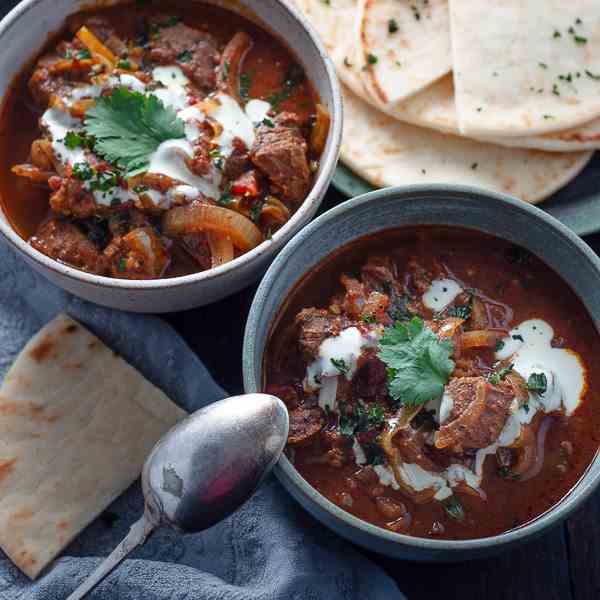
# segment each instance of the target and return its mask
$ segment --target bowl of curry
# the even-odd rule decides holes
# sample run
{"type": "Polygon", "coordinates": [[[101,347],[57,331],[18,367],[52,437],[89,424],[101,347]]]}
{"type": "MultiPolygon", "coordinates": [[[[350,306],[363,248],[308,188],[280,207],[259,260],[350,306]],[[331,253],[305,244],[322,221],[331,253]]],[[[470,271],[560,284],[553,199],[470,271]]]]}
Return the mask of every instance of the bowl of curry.
{"type": "Polygon", "coordinates": [[[268,271],[252,306],[244,345],[244,372],[246,391],[267,390],[286,401],[291,420],[286,454],[277,467],[277,476],[292,495],[314,516],[353,542],[390,556],[421,560],[458,560],[485,555],[533,537],[565,518],[596,488],[600,477],[600,384],[598,380],[600,260],[576,235],[540,210],[510,197],[470,188],[438,185],[392,188],[358,197],[324,214],[294,238],[268,271]]]}
{"type": "Polygon", "coordinates": [[[212,302],[238,290],[258,277],[275,254],[316,212],[336,166],[341,135],[341,104],[335,72],[311,26],[285,2],[222,1],[172,2],[98,2],[25,0],[0,23],[0,35],[5,51],[0,62],[0,94],[4,97],[0,114],[0,231],[35,268],[66,289],[89,300],[122,309],[148,312],[179,310],[212,302]]]}

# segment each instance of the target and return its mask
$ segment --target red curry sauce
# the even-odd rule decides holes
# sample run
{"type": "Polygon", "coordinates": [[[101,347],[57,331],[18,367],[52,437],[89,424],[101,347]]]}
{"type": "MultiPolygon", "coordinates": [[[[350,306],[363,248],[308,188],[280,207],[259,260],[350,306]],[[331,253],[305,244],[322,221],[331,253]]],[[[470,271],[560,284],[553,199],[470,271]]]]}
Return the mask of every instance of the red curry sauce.
{"type": "MultiPolygon", "coordinates": [[[[526,481],[504,477],[494,456],[488,456],[485,462],[481,488],[486,499],[471,493],[455,492],[466,517],[460,521],[450,517],[441,502],[432,501],[418,504],[401,491],[377,484],[376,479],[355,462],[349,443],[339,436],[339,421],[327,418],[320,434],[309,436],[303,443],[287,446],[287,455],[304,478],[327,498],[348,512],[375,525],[416,536],[455,539],[471,539],[495,535],[526,524],[552,507],[574,487],[596,455],[600,438],[600,339],[593,323],[579,299],[557,275],[534,256],[499,239],[458,228],[418,227],[393,231],[362,239],[340,250],[304,279],[291,294],[272,331],[265,356],[266,389],[281,394],[288,403],[291,415],[302,406],[316,406],[316,397],[302,390],[307,363],[299,344],[299,325],[295,320],[300,310],[309,307],[326,308],[349,293],[339,282],[341,273],[360,279],[361,269],[373,256],[386,257],[396,264],[400,277],[407,283],[411,268],[431,272],[441,269],[478,297],[494,301],[505,307],[506,329],[533,317],[547,321],[554,329],[553,346],[570,348],[581,356],[587,369],[588,389],[582,402],[569,418],[553,413],[544,446],[543,466],[538,475],[526,481]],[[331,438],[342,450],[344,458],[331,461],[331,438]],[[401,511],[385,510],[389,501],[401,511]]],[[[473,363],[487,375],[494,362],[493,352],[481,350],[473,363]]],[[[424,452],[436,457],[435,449],[425,448],[424,452]]],[[[431,319],[431,313],[425,310],[424,319],[431,319]]],[[[387,407],[386,416],[394,415],[393,410],[387,407]]]]}

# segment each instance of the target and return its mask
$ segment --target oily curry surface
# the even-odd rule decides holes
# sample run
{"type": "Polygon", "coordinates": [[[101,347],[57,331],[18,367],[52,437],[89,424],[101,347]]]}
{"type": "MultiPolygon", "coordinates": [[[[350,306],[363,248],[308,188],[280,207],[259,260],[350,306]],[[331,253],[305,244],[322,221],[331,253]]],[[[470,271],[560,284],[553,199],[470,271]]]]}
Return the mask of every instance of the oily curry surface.
{"type": "Polygon", "coordinates": [[[579,300],[558,276],[531,254],[497,239],[465,230],[421,227],[395,231],[362,240],[344,248],[301,282],[291,295],[272,332],[265,357],[265,388],[286,400],[292,421],[286,454],[305,479],[330,500],[357,517],[390,530],[421,537],[472,539],[498,534],[523,525],[550,509],[576,484],[596,454],[600,429],[599,367],[600,345],[596,328],[579,300]],[[420,343],[429,349],[415,359],[420,343]]]}
{"type": "Polygon", "coordinates": [[[16,231],[46,255],[86,271],[119,278],[146,279],[181,275],[216,267],[253,248],[284,225],[309,193],[328,131],[328,120],[299,62],[277,37],[232,11],[201,3],[152,2],[134,3],[73,15],[33,63],[17,77],[4,103],[0,123],[0,197],[4,210],[16,231]],[[132,158],[141,147],[134,145],[148,132],[151,127],[150,144],[138,165],[132,158]]]}

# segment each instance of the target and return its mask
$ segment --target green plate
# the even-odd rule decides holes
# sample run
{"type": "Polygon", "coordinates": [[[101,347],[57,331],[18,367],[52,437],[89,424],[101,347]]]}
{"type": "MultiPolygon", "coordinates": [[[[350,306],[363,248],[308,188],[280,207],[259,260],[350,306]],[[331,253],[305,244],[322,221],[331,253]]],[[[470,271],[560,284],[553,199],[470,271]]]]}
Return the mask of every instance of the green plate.
{"type": "MultiPolygon", "coordinates": [[[[597,152],[581,174],[570,183],[539,206],[555,217],[581,236],[587,235],[600,231],[600,152],[597,152]]],[[[347,167],[340,163],[337,168],[332,184],[343,194],[349,197],[354,197],[375,190],[373,186],[355,174],[347,167]]]]}

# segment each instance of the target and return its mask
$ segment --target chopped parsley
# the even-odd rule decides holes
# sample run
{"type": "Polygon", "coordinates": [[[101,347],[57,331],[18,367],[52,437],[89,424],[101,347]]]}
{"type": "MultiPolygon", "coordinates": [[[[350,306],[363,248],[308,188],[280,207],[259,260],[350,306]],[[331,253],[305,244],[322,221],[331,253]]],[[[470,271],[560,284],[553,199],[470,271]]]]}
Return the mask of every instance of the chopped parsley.
{"type": "Polygon", "coordinates": [[[343,359],[339,359],[331,358],[331,362],[335,368],[339,371],[340,374],[347,375],[349,371],[349,367],[343,359]]]}
{"type": "Polygon", "coordinates": [[[546,375],[543,373],[532,373],[529,377],[526,385],[528,391],[542,395],[546,392],[548,383],[546,375]]]}
{"type": "Polygon", "coordinates": [[[352,412],[346,412],[344,405],[340,406],[339,430],[342,435],[350,437],[357,433],[363,433],[372,430],[380,430],[383,426],[385,422],[385,413],[383,407],[377,404],[366,405],[359,400],[352,407],[352,412]]]}
{"type": "Polygon", "coordinates": [[[177,56],[177,61],[181,63],[185,63],[190,62],[193,56],[192,50],[186,49],[177,56]]]}
{"type": "Polygon", "coordinates": [[[375,55],[371,53],[370,52],[367,56],[367,64],[369,65],[373,65],[377,63],[378,61],[378,57],[375,55]]]}
{"type": "Polygon", "coordinates": [[[600,74],[595,74],[588,70],[585,70],[585,75],[594,80],[600,81],[600,74]]]}
{"type": "Polygon", "coordinates": [[[75,59],[78,61],[90,59],[92,58],[92,54],[91,53],[88,49],[82,49],[75,54],[75,59]]]}
{"type": "Polygon", "coordinates": [[[64,138],[63,142],[68,149],[73,150],[77,148],[93,148],[94,140],[89,138],[85,134],[74,131],[68,131],[64,138]]]}
{"type": "Polygon", "coordinates": [[[294,89],[305,81],[305,74],[303,69],[298,63],[291,63],[286,72],[282,85],[281,90],[267,97],[267,101],[271,104],[273,110],[279,111],[282,103],[289,99],[294,89]]]}
{"type": "Polygon", "coordinates": [[[478,168],[478,164],[479,163],[476,162],[472,163],[471,168],[472,170],[476,170],[478,168]]]}
{"type": "Polygon", "coordinates": [[[131,70],[132,68],[131,62],[127,59],[122,59],[117,62],[117,68],[125,70],[131,70]]]}
{"type": "Polygon", "coordinates": [[[375,315],[368,313],[370,314],[364,314],[361,316],[361,320],[366,323],[369,324],[373,324],[377,323],[377,319],[376,319],[375,315]]]}
{"type": "Polygon", "coordinates": [[[231,192],[231,188],[232,186],[230,182],[227,182],[217,202],[219,205],[224,206],[228,205],[233,199],[233,196],[231,192]]]}
{"type": "Polygon", "coordinates": [[[388,22],[388,32],[391,34],[396,33],[399,29],[398,23],[397,23],[396,19],[390,19],[388,22]]]}
{"type": "Polygon", "coordinates": [[[518,341],[524,342],[524,338],[519,334],[516,334],[511,336],[513,340],[518,341]]]}
{"type": "Polygon", "coordinates": [[[125,170],[129,178],[147,171],[150,156],[164,141],[185,137],[184,124],[177,116],[173,109],[164,105],[158,97],[130,91],[125,87],[119,87],[109,96],[99,98],[96,105],[87,111],[84,126],[86,134],[95,138],[95,151],[109,162],[125,170]]]}
{"type": "Polygon", "coordinates": [[[403,323],[397,322],[392,326],[385,329],[379,345],[378,357],[386,364],[388,375],[388,388],[391,397],[406,406],[412,407],[424,404],[430,400],[441,396],[455,365],[450,358],[453,351],[453,344],[447,340],[439,340],[433,332],[420,317],[413,317],[409,322],[403,323]]]}
{"type": "Polygon", "coordinates": [[[557,30],[555,30],[553,36],[553,38],[561,38],[562,36],[561,32],[557,30]]]}
{"type": "Polygon", "coordinates": [[[375,443],[367,443],[362,445],[363,450],[366,456],[367,464],[375,466],[376,465],[383,465],[386,461],[386,457],[385,453],[379,444],[375,443]]]}
{"type": "Polygon", "coordinates": [[[496,343],[495,348],[495,352],[500,352],[505,346],[505,342],[501,340],[498,340],[496,343]]]}
{"type": "Polygon", "coordinates": [[[94,171],[88,163],[84,162],[80,162],[73,165],[72,170],[72,175],[81,181],[87,181],[91,179],[94,175],[94,171]]]}
{"type": "Polygon", "coordinates": [[[447,310],[447,316],[462,319],[467,320],[471,317],[472,308],[471,303],[463,305],[452,307],[447,310]]]}
{"type": "Polygon", "coordinates": [[[456,520],[461,521],[465,520],[465,514],[464,509],[461,503],[454,494],[443,501],[443,505],[446,512],[450,517],[456,520]]]}
{"type": "Polygon", "coordinates": [[[240,96],[243,100],[247,100],[249,97],[249,92],[251,88],[252,84],[252,77],[247,73],[240,74],[239,88],[240,96]]]}
{"type": "Polygon", "coordinates": [[[512,372],[514,365],[510,364],[509,366],[503,367],[498,371],[494,371],[488,376],[488,380],[490,384],[495,385],[499,385],[501,381],[502,381],[512,372]]]}
{"type": "Polygon", "coordinates": [[[557,84],[553,84],[552,93],[557,96],[560,96],[560,92],[557,84]]]}
{"type": "Polygon", "coordinates": [[[127,263],[126,258],[122,257],[121,257],[118,262],[118,267],[117,267],[119,272],[124,272],[126,269],[126,265],[127,263]]]}
{"type": "Polygon", "coordinates": [[[547,69],[548,67],[548,65],[546,63],[540,62],[538,64],[540,68],[547,69]]]}
{"type": "Polygon", "coordinates": [[[275,125],[273,121],[269,118],[264,118],[262,122],[262,124],[268,127],[273,128],[275,127],[275,125]]]}
{"type": "Polygon", "coordinates": [[[585,37],[577,35],[574,35],[573,38],[576,44],[580,45],[588,43],[586,42],[589,40],[585,37]]]}

